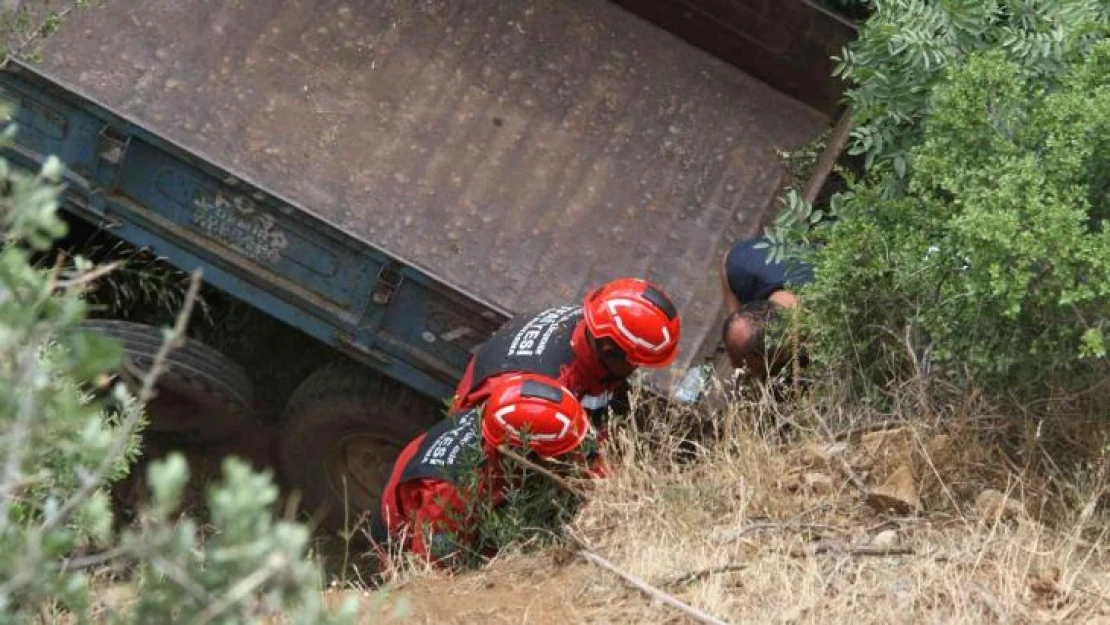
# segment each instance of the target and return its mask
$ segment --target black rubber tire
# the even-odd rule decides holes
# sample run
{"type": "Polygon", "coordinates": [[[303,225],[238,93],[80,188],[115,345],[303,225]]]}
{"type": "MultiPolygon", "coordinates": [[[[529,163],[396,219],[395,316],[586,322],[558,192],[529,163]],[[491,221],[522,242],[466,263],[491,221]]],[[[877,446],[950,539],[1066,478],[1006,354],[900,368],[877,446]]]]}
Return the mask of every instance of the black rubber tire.
{"type": "MultiPolygon", "coordinates": [[[[194,339],[186,339],[182,345],[174,349],[167,355],[166,366],[155,387],[156,397],[146,406],[150,421],[148,429],[152,431],[186,433],[200,440],[225,436],[243,426],[253,415],[253,388],[245,370],[213,348],[194,339]]],[[[114,338],[121,343],[128,363],[142,371],[149,371],[163,342],[162,330],[157,327],[127,321],[92,319],[82,323],[85,329],[114,338]]]]}
{"type": "Polygon", "coordinates": [[[279,456],[285,484],[300,497],[301,509],[307,513],[324,529],[330,532],[365,530],[369,516],[380,504],[380,491],[388,477],[396,456],[404,446],[441,418],[442,408],[436,402],[384,376],[348,361],[332,361],[317,369],[295,391],[286,409],[279,456]],[[348,441],[359,437],[381,441],[385,449],[374,455],[376,466],[369,470],[378,485],[364,489],[358,478],[335,466],[333,459],[348,441]],[[344,497],[344,475],[347,491],[344,497]]]}

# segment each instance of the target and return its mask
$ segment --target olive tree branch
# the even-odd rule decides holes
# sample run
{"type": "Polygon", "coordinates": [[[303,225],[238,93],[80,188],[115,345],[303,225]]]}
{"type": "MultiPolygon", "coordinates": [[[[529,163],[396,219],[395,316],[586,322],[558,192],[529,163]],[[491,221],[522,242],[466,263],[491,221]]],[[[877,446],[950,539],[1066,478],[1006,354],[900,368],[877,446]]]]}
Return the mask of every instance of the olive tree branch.
{"type": "Polygon", "coordinates": [[[573,484],[564,478],[528,459],[512,450],[507,445],[503,444],[497,447],[498,453],[512,460],[518,464],[539,474],[551,480],[560,487],[570,494],[580,497],[586,496],[581,488],[573,484]]]}
{"type": "MultiPolygon", "coordinates": [[[[141,410],[135,410],[120,423],[111,447],[94,473],[85,477],[82,481],[82,486],[54,512],[45,519],[39,530],[41,535],[56,528],[63,523],[83,504],[90,498],[125,452],[127,446],[143,414],[141,410]]],[[[200,287],[200,271],[196,270],[192,275],[182,308],[178,315],[174,326],[156,353],[151,368],[142,378],[142,384],[137,397],[139,406],[147,404],[154,396],[155,383],[165,368],[167,358],[170,352],[181,344],[200,287]]]]}

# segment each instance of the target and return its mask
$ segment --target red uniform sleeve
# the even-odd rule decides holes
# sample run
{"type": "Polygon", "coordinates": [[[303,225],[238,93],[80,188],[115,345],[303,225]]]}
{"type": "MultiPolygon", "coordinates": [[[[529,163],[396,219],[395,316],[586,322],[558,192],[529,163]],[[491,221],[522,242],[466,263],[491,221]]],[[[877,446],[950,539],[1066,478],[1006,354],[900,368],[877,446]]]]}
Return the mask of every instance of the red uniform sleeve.
{"type": "Polygon", "coordinates": [[[604,452],[600,447],[588,455],[581,450],[573,451],[564,461],[581,465],[581,469],[587,477],[595,479],[603,479],[608,477],[612,474],[604,452]]]}
{"type": "Polygon", "coordinates": [[[456,413],[470,407],[472,404],[469,397],[471,393],[471,388],[473,384],[473,373],[476,359],[472,356],[469,360],[467,366],[461,379],[456,388],[451,407],[449,412],[456,413]]]}
{"type": "Polygon", "coordinates": [[[469,362],[462,378],[456,388],[450,409],[450,413],[459,413],[472,408],[485,401],[490,396],[490,379],[483,380],[479,385],[474,385],[473,376],[476,359],[472,357],[469,362]]]}
{"type": "Polygon", "coordinates": [[[448,564],[452,556],[466,546],[469,530],[464,519],[465,506],[456,488],[448,482],[428,479],[418,479],[399,485],[399,496],[406,523],[407,542],[410,552],[436,563],[448,564]]]}
{"type": "Polygon", "coordinates": [[[597,479],[603,479],[611,476],[611,471],[605,455],[603,451],[598,450],[594,455],[588,458],[587,475],[592,478],[597,479]]]}

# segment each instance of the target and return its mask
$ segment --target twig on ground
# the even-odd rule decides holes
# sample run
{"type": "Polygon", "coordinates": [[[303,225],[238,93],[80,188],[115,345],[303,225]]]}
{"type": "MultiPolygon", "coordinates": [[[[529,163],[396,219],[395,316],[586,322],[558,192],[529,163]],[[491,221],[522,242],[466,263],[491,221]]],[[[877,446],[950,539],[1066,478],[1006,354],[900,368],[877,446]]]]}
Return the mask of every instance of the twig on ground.
{"type": "Polygon", "coordinates": [[[871,534],[882,529],[895,528],[901,528],[903,525],[919,523],[927,519],[923,517],[892,516],[887,518],[882,521],[866,527],[861,532],[865,534],[871,534]]]}
{"type": "Polygon", "coordinates": [[[815,523],[800,523],[788,521],[784,522],[758,522],[749,524],[725,534],[720,538],[720,542],[728,543],[737,541],[747,534],[752,532],[769,529],[830,531],[842,533],[849,533],[850,529],[831,525],[815,523]]]}
{"type": "Polygon", "coordinates": [[[746,564],[728,564],[696,570],[671,579],[662,583],[663,587],[682,586],[709,576],[724,573],[741,571],[750,567],[746,564]]]}
{"type": "MultiPolygon", "coordinates": [[[[99,487],[125,450],[142,416],[142,410],[136,410],[120,423],[111,447],[94,473],[86,477],[77,492],[63,503],[54,513],[46,518],[40,528],[40,532],[44,534],[65,522],[99,487]]],[[[154,396],[154,387],[157,379],[165,368],[169,352],[181,343],[200,287],[200,275],[198,271],[193,274],[181,309],[169,338],[162,343],[154,358],[150,369],[143,377],[143,381],[137,397],[139,406],[147,404],[154,396]]]]}
{"type": "Polygon", "coordinates": [[[85,556],[67,558],[63,560],[61,570],[68,571],[85,569],[103,565],[131,554],[131,550],[123,547],[117,547],[110,550],[85,556]]]}
{"type": "Polygon", "coordinates": [[[679,610],[694,620],[711,625],[727,625],[723,621],[681,601],[669,594],[652,586],[632,575],[623,571],[607,560],[599,555],[586,549],[582,549],[578,552],[582,557],[621,578],[631,586],[655,599],[679,610]]]}
{"type": "Polygon", "coordinates": [[[608,560],[596,553],[588,543],[568,528],[564,534],[578,549],[577,553],[587,560],[602,568],[607,570],[620,577],[630,585],[651,597],[669,605],[681,611],[697,621],[711,625],[727,625],[724,621],[686,604],[676,598],[632,575],[621,570],[608,560]]]}
{"type": "Polygon", "coordinates": [[[506,445],[503,444],[498,447],[498,452],[524,467],[532,470],[550,479],[570,494],[581,497],[585,496],[584,491],[580,488],[571,483],[564,478],[516,453],[506,445]]]}
{"type": "Polygon", "coordinates": [[[832,439],[841,442],[849,442],[859,438],[867,434],[884,431],[893,430],[906,427],[907,422],[903,420],[888,420],[869,423],[860,425],[836,434],[832,439]]]}
{"type": "Polygon", "coordinates": [[[118,269],[122,264],[122,262],[116,261],[99,266],[92,270],[81,274],[73,278],[56,280],[55,284],[55,288],[60,289],[66,289],[82,287],[118,269]]]}
{"type": "Polygon", "coordinates": [[[912,547],[905,546],[885,547],[873,545],[846,545],[840,542],[828,541],[820,541],[800,548],[793,549],[788,553],[792,557],[808,557],[828,553],[849,556],[874,556],[878,557],[898,555],[912,555],[916,553],[912,547]]]}

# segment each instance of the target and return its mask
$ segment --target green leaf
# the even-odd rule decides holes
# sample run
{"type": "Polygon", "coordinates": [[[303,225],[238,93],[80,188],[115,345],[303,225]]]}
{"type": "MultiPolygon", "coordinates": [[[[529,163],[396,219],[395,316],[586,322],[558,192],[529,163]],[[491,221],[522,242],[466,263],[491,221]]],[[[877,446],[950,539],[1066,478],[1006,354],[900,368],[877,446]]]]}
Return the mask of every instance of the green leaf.
{"type": "Polygon", "coordinates": [[[173,452],[164,458],[151,463],[148,472],[148,480],[151,491],[151,512],[156,519],[165,519],[179,508],[184,487],[189,479],[189,472],[186,460],[180,452],[173,452]]]}
{"type": "Polygon", "coordinates": [[[1107,357],[1107,351],[1105,338],[1101,327],[1096,327],[1085,330],[1081,337],[1080,358],[1102,359],[1107,357]]]}
{"type": "Polygon", "coordinates": [[[906,175],[906,161],[904,157],[900,155],[894,158],[893,161],[894,170],[899,178],[904,178],[906,175]]]}

